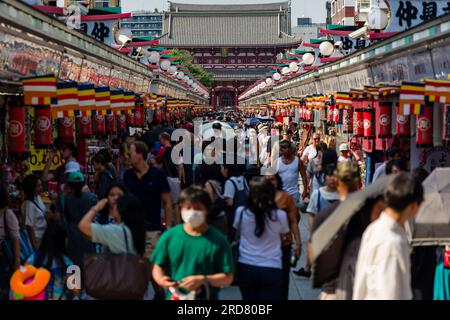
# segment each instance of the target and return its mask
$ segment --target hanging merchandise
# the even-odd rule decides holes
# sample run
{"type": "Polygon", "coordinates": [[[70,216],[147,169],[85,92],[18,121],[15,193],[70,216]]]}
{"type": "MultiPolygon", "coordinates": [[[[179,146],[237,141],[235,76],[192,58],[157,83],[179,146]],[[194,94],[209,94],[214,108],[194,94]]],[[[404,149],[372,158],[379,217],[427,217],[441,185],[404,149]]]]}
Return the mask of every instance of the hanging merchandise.
{"type": "Polygon", "coordinates": [[[22,106],[14,106],[9,108],[9,118],[8,141],[8,151],[11,153],[26,153],[30,152],[30,142],[28,138],[26,138],[30,136],[29,131],[30,126],[26,126],[26,108],[22,106]]]}
{"type": "Polygon", "coordinates": [[[156,111],[155,118],[155,120],[160,121],[162,121],[162,111],[159,107],[156,111]]]}
{"type": "Polygon", "coordinates": [[[118,130],[117,127],[116,117],[113,115],[108,115],[106,116],[106,120],[107,126],[106,124],[107,130],[107,132],[110,134],[114,134],[118,130]]]}
{"type": "Polygon", "coordinates": [[[61,118],[63,119],[58,119],[59,130],[59,134],[58,135],[61,139],[66,140],[73,141],[74,139],[74,119],[75,118],[66,116],[67,117],[61,118]]]}
{"type": "Polygon", "coordinates": [[[399,105],[395,108],[397,109],[396,124],[396,136],[401,136],[410,137],[410,115],[404,115],[399,113],[399,105]]]}
{"type": "Polygon", "coordinates": [[[424,113],[417,116],[416,139],[416,144],[418,148],[427,148],[433,146],[433,127],[432,123],[433,115],[433,106],[429,104],[425,104],[424,113]]]}
{"type": "Polygon", "coordinates": [[[96,134],[101,135],[106,133],[106,121],[105,116],[101,115],[94,115],[93,118],[93,133],[96,134]]]}
{"type": "Polygon", "coordinates": [[[91,117],[89,116],[83,116],[78,118],[77,119],[78,135],[83,138],[88,138],[92,136],[92,124],[91,117]]]}
{"type": "Polygon", "coordinates": [[[127,129],[126,116],[125,114],[121,114],[118,116],[117,123],[118,131],[124,132],[127,129]]]}
{"type": "Polygon", "coordinates": [[[351,107],[347,106],[345,106],[343,110],[343,128],[342,126],[343,133],[353,133],[353,111],[351,107]]]}
{"type": "Polygon", "coordinates": [[[376,114],[375,118],[376,122],[376,136],[379,138],[390,138],[392,135],[391,117],[392,115],[392,101],[380,101],[376,110],[376,114]]]}
{"type": "Polygon", "coordinates": [[[51,114],[51,110],[49,106],[37,106],[35,109],[35,127],[34,138],[35,136],[34,144],[36,149],[47,149],[52,143],[52,131],[51,114]]]}

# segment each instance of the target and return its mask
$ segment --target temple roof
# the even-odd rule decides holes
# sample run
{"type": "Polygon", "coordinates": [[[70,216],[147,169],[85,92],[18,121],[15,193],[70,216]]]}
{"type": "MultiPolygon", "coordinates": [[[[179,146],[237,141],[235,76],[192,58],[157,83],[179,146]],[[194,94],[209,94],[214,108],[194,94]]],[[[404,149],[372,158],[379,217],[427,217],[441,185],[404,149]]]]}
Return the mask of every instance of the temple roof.
{"type": "Polygon", "coordinates": [[[288,35],[290,28],[290,7],[288,2],[245,5],[201,5],[170,3],[170,11],[165,13],[163,28],[163,34],[168,34],[161,38],[161,45],[172,47],[241,47],[248,46],[252,47],[259,46],[294,46],[299,43],[300,39],[288,35]]]}

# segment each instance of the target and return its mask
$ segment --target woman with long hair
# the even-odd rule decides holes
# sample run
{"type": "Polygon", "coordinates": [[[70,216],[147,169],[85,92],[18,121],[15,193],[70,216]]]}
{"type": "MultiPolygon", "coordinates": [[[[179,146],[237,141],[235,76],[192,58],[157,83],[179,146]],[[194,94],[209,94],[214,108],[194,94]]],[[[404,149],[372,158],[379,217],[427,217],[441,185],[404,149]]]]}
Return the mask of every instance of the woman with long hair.
{"type": "Polygon", "coordinates": [[[282,288],[282,281],[283,277],[282,268],[282,264],[281,235],[285,234],[289,232],[289,227],[287,215],[285,211],[277,209],[275,198],[276,191],[274,185],[264,177],[255,177],[250,184],[250,190],[247,201],[247,205],[239,207],[236,211],[234,223],[234,227],[240,231],[240,239],[237,274],[239,286],[244,300],[279,300],[283,299],[282,288]]]}
{"type": "Polygon", "coordinates": [[[108,202],[107,198],[101,200],[87,212],[81,220],[78,226],[82,233],[89,238],[95,243],[99,243],[105,246],[111,253],[120,254],[126,253],[144,255],[145,242],[144,214],[139,200],[134,196],[130,194],[126,194],[117,200],[117,204],[112,211],[113,219],[118,223],[102,225],[93,222],[96,215],[104,209],[108,202]]]}
{"type": "Polygon", "coordinates": [[[101,224],[118,223],[115,219],[115,214],[117,206],[117,200],[126,194],[127,191],[125,186],[122,183],[117,182],[110,184],[106,191],[106,198],[108,201],[104,208],[99,213],[97,217],[96,221],[101,224]]]}
{"type": "Polygon", "coordinates": [[[276,189],[275,200],[278,209],[284,210],[287,214],[290,230],[290,231],[282,236],[282,254],[283,288],[283,299],[288,301],[289,283],[290,272],[291,266],[292,250],[295,257],[295,263],[300,258],[302,246],[300,231],[298,225],[300,218],[299,210],[294,200],[287,192],[283,191],[282,178],[277,174],[270,176],[266,176],[267,180],[273,184],[276,189]],[[294,245],[293,237],[294,237],[295,243],[294,245]]]}
{"type": "Polygon", "coordinates": [[[21,208],[22,213],[25,217],[25,222],[32,245],[35,250],[39,248],[42,238],[47,227],[46,215],[47,209],[40,195],[43,190],[42,182],[41,179],[33,175],[29,175],[24,178],[22,182],[22,187],[25,198],[21,208]]]}

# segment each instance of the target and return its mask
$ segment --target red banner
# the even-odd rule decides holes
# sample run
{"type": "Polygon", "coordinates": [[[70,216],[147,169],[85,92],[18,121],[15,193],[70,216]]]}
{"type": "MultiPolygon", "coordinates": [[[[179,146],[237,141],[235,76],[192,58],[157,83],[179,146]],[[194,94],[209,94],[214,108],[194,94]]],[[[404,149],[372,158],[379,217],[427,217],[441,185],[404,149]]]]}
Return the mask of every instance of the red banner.
{"type": "Polygon", "coordinates": [[[49,147],[52,143],[52,128],[51,115],[51,111],[50,107],[35,107],[35,149],[45,149],[49,147]]]}
{"type": "Polygon", "coordinates": [[[66,140],[73,141],[74,139],[74,118],[70,117],[65,117],[63,118],[58,120],[59,122],[59,135],[58,135],[61,139],[66,140]]]}
{"type": "Polygon", "coordinates": [[[105,134],[106,132],[106,120],[104,115],[97,115],[93,116],[93,130],[94,134],[105,134]]]}
{"type": "Polygon", "coordinates": [[[92,124],[91,117],[89,116],[82,116],[82,117],[78,119],[78,123],[79,135],[81,137],[88,138],[92,136],[92,124]]]}
{"type": "Polygon", "coordinates": [[[8,141],[8,151],[11,153],[25,153],[30,152],[29,145],[26,138],[27,137],[25,123],[26,112],[25,107],[19,106],[15,106],[10,108],[9,113],[9,118],[8,141]]]}
{"type": "Polygon", "coordinates": [[[425,110],[423,114],[417,116],[417,121],[416,134],[417,138],[416,143],[418,148],[427,148],[433,146],[433,117],[432,110],[433,112],[433,107],[429,105],[425,105],[425,110]]]}

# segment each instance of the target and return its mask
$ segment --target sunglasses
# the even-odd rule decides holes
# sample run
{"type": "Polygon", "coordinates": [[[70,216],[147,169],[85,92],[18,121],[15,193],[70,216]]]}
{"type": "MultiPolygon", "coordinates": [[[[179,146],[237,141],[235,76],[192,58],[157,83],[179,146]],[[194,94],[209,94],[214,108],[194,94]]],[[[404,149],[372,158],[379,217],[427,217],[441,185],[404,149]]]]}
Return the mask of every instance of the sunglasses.
{"type": "Polygon", "coordinates": [[[320,138],[315,138],[312,140],[316,141],[320,141],[320,138]]]}

